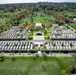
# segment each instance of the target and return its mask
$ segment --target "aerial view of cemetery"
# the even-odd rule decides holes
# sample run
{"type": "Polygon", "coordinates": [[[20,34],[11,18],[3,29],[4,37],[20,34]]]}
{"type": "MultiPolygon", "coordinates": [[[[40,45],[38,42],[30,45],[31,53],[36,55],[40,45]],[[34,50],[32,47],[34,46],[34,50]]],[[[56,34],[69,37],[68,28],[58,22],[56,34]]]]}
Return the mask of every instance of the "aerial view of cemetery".
{"type": "Polygon", "coordinates": [[[39,2],[37,3],[24,3],[6,4],[0,4],[0,75],[76,75],[76,2],[70,3],[72,2],[51,3],[53,2],[39,2]]]}

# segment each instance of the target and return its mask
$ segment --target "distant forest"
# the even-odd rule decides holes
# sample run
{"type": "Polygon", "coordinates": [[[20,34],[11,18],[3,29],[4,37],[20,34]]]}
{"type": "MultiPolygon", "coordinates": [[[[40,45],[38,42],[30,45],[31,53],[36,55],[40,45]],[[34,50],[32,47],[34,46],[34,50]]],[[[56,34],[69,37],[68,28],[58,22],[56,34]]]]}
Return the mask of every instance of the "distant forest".
{"type": "MultiPolygon", "coordinates": [[[[56,23],[62,24],[66,23],[70,23],[69,22],[68,18],[76,18],[76,3],[65,3],[67,2],[61,3],[53,3],[49,2],[51,3],[47,2],[39,2],[37,3],[27,3],[13,4],[0,4],[0,33],[6,30],[12,26],[20,26],[18,25],[22,26],[20,25],[24,26],[22,25],[28,26],[26,25],[33,24],[34,22],[34,17],[37,16],[38,13],[35,12],[39,12],[41,15],[41,17],[45,17],[43,16],[47,15],[49,16],[50,15],[55,18],[51,19],[53,18],[50,19],[45,23],[45,21],[41,21],[44,23],[47,24],[48,21],[49,24],[56,23]],[[23,21],[23,19],[27,19],[25,18],[29,17],[29,20],[27,21],[23,21]]],[[[46,17],[45,20],[47,19],[46,17]]]]}

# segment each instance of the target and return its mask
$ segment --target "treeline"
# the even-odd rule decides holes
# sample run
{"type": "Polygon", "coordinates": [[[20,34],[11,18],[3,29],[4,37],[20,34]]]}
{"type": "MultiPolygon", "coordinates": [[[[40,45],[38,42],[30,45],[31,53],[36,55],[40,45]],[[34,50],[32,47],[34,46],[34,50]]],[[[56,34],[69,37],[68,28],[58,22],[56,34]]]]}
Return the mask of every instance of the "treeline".
{"type": "Polygon", "coordinates": [[[19,24],[19,20],[20,20],[25,16],[27,15],[27,11],[25,10],[23,10],[17,14],[13,14],[12,18],[4,24],[2,24],[4,25],[0,24],[0,33],[6,30],[12,26],[17,26],[19,24]]]}
{"type": "Polygon", "coordinates": [[[12,25],[13,27],[13,25],[16,26],[19,24],[19,20],[21,20],[26,14],[27,16],[27,11],[25,10],[23,10],[17,14],[14,14],[12,18],[8,21],[7,21],[5,25],[8,26],[12,25]]]}
{"type": "Polygon", "coordinates": [[[66,11],[76,12],[76,3],[65,3],[67,2],[63,3],[54,3],[44,2],[41,2],[37,3],[28,3],[14,4],[4,4],[0,5],[0,11],[7,12],[13,12],[20,11],[22,9],[27,9],[25,8],[29,9],[33,8],[35,12],[36,9],[36,11],[40,9],[43,10],[52,10],[56,11],[61,12],[65,10],[66,11]]]}
{"type": "Polygon", "coordinates": [[[49,3],[45,2],[47,3],[38,3],[41,8],[45,10],[52,10],[56,11],[61,12],[65,10],[66,11],[76,12],[76,3],[65,3],[67,2],[63,3],[49,3]]]}
{"type": "Polygon", "coordinates": [[[13,14],[15,13],[3,13],[5,14],[0,14],[0,18],[8,18],[6,19],[13,17],[13,14]]]}
{"type": "MultiPolygon", "coordinates": [[[[25,9],[29,8],[30,9],[33,5],[34,7],[34,3],[22,3],[18,4],[0,4],[0,12],[4,13],[7,12],[15,12],[23,10],[21,9],[25,9]]],[[[35,5],[36,7],[36,4],[35,5]]]]}
{"type": "Polygon", "coordinates": [[[54,21],[59,24],[63,24],[67,22],[68,23],[69,22],[67,18],[63,15],[61,13],[54,11],[50,11],[50,10],[44,13],[48,14],[46,15],[51,15],[55,17],[56,20],[54,21]]]}

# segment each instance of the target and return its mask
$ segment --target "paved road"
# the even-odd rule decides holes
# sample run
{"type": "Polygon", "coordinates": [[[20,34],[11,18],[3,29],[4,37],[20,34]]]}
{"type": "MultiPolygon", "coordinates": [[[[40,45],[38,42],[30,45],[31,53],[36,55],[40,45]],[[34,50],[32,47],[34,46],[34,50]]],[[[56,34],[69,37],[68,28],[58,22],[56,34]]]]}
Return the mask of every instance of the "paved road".
{"type": "MultiPolygon", "coordinates": [[[[57,53],[49,53],[51,54],[47,54],[47,56],[51,56],[60,57],[67,57],[65,56],[71,57],[73,55],[69,53],[69,54],[57,53]]],[[[14,57],[15,56],[23,57],[23,56],[27,57],[34,56],[37,54],[33,54],[23,53],[14,53],[14,57]]],[[[4,53],[3,55],[8,57],[12,57],[13,55],[12,53],[4,53]]],[[[42,54],[39,54],[39,56],[42,56],[42,54]]]]}

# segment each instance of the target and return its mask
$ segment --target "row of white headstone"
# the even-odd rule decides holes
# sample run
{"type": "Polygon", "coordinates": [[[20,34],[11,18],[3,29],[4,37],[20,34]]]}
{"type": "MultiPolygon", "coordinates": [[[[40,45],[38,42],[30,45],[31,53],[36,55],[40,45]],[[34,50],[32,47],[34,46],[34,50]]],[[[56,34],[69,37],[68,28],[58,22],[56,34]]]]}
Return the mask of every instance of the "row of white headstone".
{"type": "Polygon", "coordinates": [[[33,50],[33,43],[29,42],[19,42],[15,41],[15,42],[12,41],[8,42],[10,41],[2,42],[4,41],[0,42],[0,50],[33,50]]]}
{"type": "Polygon", "coordinates": [[[46,49],[48,50],[52,49],[52,50],[56,49],[54,50],[76,50],[76,41],[56,41],[54,42],[48,42],[46,45],[46,49]]]}
{"type": "MultiPolygon", "coordinates": [[[[18,26],[14,26],[12,27],[6,31],[2,33],[2,36],[1,34],[0,38],[6,38],[11,39],[18,38],[17,34],[15,33],[19,30],[18,26]]],[[[22,38],[26,38],[27,37],[26,33],[26,29],[22,29],[24,30],[19,33],[24,36],[20,37],[22,38]]]]}
{"type": "Polygon", "coordinates": [[[64,26],[59,26],[55,24],[55,26],[54,24],[51,28],[51,32],[52,31],[50,35],[50,38],[76,38],[76,34],[70,29],[68,29],[64,26]]]}

